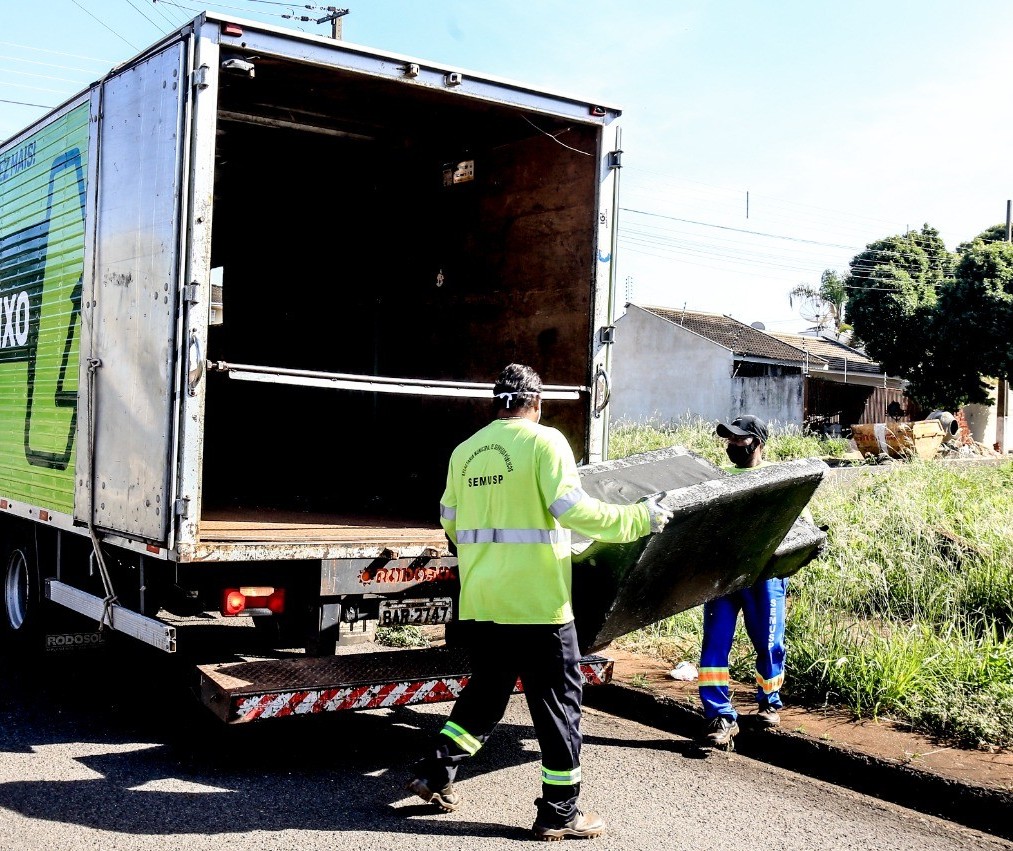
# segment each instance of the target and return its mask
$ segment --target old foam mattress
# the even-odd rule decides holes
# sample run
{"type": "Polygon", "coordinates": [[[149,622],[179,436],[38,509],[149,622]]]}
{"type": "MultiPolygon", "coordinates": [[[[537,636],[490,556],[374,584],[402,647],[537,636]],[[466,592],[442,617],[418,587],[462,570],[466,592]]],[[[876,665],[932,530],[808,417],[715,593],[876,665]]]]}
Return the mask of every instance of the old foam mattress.
{"type": "Polygon", "coordinates": [[[592,496],[609,502],[630,503],[654,493],[663,493],[662,503],[675,513],[663,532],[629,544],[607,544],[575,538],[573,585],[575,618],[583,652],[601,649],[612,639],[751,584],[762,578],[790,575],[817,556],[825,545],[826,534],[800,515],[821,481],[827,465],[816,459],[785,462],[732,475],[683,447],[674,447],[583,467],[580,472],[584,489],[592,496]]]}

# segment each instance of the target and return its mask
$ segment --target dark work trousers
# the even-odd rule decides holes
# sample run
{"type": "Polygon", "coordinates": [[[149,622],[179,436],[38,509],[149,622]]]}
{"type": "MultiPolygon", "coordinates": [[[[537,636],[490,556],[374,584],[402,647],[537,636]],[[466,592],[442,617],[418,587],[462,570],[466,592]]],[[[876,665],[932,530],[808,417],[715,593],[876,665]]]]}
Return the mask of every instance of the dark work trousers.
{"type": "Polygon", "coordinates": [[[580,655],[574,623],[559,625],[506,625],[487,622],[462,622],[463,641],[470,655],[472,674],[453,707],[449,719],[434,743],[435,750],[418,765],[419,774],[427,779],[431,788],[439,789],[455,779],[458,767],[484,744],[502,718],[518,678],[520,678],[542,755],[542,798],[537,802],[539,823],[549,825],[568,821],[576,813],[579,784],[580,729],[582,682],[579,666],[580,655]],[[577,780],[573,783],[559,784],[559,775],[577,780]],[[547,773],[556,783],[544,782],[547,773]]]}

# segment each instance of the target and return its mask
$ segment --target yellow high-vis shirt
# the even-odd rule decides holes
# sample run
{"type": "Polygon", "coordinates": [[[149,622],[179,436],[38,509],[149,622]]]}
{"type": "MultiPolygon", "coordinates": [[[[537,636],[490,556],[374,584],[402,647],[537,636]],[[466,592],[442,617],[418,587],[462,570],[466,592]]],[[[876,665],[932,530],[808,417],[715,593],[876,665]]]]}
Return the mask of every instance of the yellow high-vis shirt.
{"type": "Polygon", "coordinates": [[[583,493],[572,451],[561,431],[521,418],[496,419],[453,450],[449,466],[446,489],[441,500],[441,523],[458,550],[461,591],[458,618],[509,624],[564,624],[572,621],[570,529],[595,540],[618,543],[631,541],[650,533],[650,515],[643,503],[623,506],[604,503],[583,493]]]}

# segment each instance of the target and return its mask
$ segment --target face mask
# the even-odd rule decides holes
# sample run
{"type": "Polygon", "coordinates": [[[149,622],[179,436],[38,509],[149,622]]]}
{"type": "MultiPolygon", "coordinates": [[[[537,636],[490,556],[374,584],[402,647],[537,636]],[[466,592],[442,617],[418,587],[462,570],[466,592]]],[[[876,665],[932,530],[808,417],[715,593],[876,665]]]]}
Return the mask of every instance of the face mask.
{"type": "Polygon", "coordinates": [[[730,443],[726,446],[726,453],[731,462],[738,467],[747,467],[751,462],[754,453],[758,445],[754,442],[747,446],[730,443]]]}

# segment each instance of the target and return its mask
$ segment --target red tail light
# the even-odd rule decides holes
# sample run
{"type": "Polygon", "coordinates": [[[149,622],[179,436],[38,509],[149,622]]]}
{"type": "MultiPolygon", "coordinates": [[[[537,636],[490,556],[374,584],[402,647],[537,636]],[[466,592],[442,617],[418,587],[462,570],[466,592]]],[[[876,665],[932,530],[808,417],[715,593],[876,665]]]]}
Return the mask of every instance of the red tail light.
{"type": "Polygon", "coordinates": [[[240,614],[253,615],[268,615],[284,613],[285,589],[266,586],[245,586],[238,588],[224,589],[222,596],[221,614],[225,616],[235,616],[240,614]]]}
{"type": "Polygon", "coordinates": [[[226,590],[223,596],[222,614],[228,616],[235,616],[242,612],[246,606],[246,598],[237,590],[226,590]]]}

